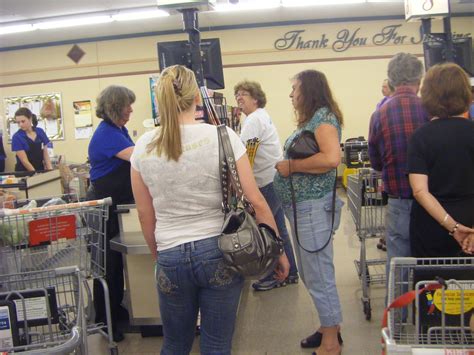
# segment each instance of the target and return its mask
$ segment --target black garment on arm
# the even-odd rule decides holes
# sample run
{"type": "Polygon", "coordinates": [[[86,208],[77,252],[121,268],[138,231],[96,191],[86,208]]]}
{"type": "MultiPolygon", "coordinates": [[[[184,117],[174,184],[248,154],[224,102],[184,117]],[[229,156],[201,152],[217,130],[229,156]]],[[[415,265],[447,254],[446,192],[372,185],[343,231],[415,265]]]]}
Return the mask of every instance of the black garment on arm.
{"type": "MultiPolygon", "coordinates": [[[[445,118],[435,120],[415,131],[411,138],[408,151],[408,173],[428,175],[428,189],[455,221],[467,226],[474,226],[474,123],[462,118],[445,118]]],[[[411,212],[410,229],[410,235],[412,254],[416,257],[445,257],[460,256],[462,252],[459,245],[443,226],[431,217],[421,205],[414,201],[411,212]]]]}

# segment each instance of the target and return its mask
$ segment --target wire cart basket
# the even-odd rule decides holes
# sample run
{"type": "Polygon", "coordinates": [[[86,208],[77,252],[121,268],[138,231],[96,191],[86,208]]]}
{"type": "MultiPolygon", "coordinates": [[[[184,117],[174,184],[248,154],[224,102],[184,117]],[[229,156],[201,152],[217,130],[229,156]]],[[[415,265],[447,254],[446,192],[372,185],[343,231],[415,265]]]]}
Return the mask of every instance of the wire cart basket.
{"type": "Polygon", "coordinates": [[[445,354],[468,355],[474,354],[474,319],[470,318],[474,316],[474,257],[464,258],[397,258],[391,260],[388,290],[388,301],[389,307],[386,311],[382,333],[386,354],[445,354]]]}
{"type": "Polygon", "coordinates": [[[105,281],[106,245],[106,222],[109,216],[109,206],[113,203],[110,198],[100,200],[77,202],[31,208],[25,207],[14,209],[0,209],[0,241],[3,245],[0,249],[0,275],[5,276],[20,273],[49,270],[61,267],[76,266],[80,269],[87,298],[86,306],[87,334],[99,332],[108,339],[110,350],[112,354],[118,353],[117,346],[113,341],[111,326],[111,318],[108,288],[105,281]],[[102,285],[104,290],[107,325],[92,323],[93,308],[92,303],[92,294],[87,279],[97,279],[102,285]]]}
{"type": "Polygon", "coordinates": [[[81,272],[75,266],[45,271],[39,271],[0,276],[0,322],[2,326],[2,333],[0,337],[0,353],[18,353],[31,355],[48,354],[87,354],[87,343],[84,335],[85,325],[81,272]]]}
{"type": "Polygon", "coordinates": [[[369,292],[370,285],[375,284],[381,284],[385,283],[385,266],[386,261],[383,259],[368,259],[366,253],[366,239],[373,238],[379,238],[384,235],[385,229],[385,209],[386,201],[382,193],[382,183],[381,174],[369,168],[360,168],[357,174],[349,175],[348,180],[347,192],[348,206],[356,227],[356,232],[361,244],[360,253],[360,259],[354,261],[357,273],[361,282],[363,310],[367,320],[371,320],[371,308],[369,292]]]}

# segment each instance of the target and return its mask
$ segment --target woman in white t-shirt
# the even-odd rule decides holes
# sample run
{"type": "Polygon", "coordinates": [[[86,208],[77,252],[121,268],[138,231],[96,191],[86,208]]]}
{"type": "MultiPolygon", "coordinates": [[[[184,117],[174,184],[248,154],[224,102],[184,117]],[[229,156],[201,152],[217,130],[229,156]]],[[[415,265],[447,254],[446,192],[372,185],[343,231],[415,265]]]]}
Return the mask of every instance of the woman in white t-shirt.
{"type": "MultiPolygon", "coordinates": [[[[222,199],[219,169],[219,151],[217,131],[215,126],[195,122],[195,107],[201,100],[194,73],[183,66],[171,66],[162,71],[156,90],[161,127],[145,134],[138,140],[131,159],[132,169],[132,186],[143,233],[152,255],[157,261],[155,273],[158,289],[161,316],[163,323],[164,341],[161,354],[188,354],[192,348],[198,312],[201,311],[201,327],[200,348],[201,354],[230,354],[237,308],[243,284],[243,278],[226,267],[217,243],[224,217],[221,206],[222,199]]],[[[276,230],[276,225],[271,212],[256,184],[244,147],[239,138],[232,130],[228,130],[237,163],[239,176],[245,194],[255,208],[258,222],[266,223],[276,230]]],[[[284,254],[280,259],[275,276],[283,281],[288,275],[288,260],[284,254]]]]}

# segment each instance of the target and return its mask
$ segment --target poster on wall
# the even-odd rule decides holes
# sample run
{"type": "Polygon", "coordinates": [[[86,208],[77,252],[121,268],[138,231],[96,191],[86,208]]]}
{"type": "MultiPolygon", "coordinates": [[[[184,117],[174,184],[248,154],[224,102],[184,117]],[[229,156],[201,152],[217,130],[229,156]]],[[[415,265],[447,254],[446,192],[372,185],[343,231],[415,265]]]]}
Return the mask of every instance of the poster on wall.
{"type": "Polygon", "coordinates": [[[157,85],[158,77],[159,76],[153,76],[149,78],[150,88],[150,93],[152,109],[152,116],[155,126],[159,126],[159,119],[158,104],[156,95],[155,90],[157,85]]]}
{"type": "Polygon", "coordinates": [[[14,117],[15,113],[19,108],[26,107],[34,114],[35,114],[38,120],[37,126],[43,129],[50,140],[64,140],[63,113],[62,115],[61,93],[49,93],[45,94],[39,94],[19,96],[4,97],[5,117],[5,123],[6,135],[10,142],[12,137],[19,129],[14,117]]]}
{"type": "Polygon", "coordinates": [[[84,100],[80,101],[73,101],[74,116],[75,136],[76,139],[89,139],[91,136],[93,131],[92,116],[92,108],[90,100],[84,100]]]}

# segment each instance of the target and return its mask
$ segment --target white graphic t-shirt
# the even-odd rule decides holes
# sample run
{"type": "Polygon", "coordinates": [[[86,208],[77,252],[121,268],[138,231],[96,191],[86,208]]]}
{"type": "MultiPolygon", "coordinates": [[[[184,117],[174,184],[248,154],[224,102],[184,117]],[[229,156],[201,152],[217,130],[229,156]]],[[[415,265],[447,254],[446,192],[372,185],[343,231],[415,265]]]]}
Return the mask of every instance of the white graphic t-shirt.
{"type": "MultiPolygon", "coordinates": [[[[155,237],[158,251],[165,250],[192,241],[202,240],[219,234],[223,223],[222,198],[219,169],[219,152],[217,130],[216,126],[205,124],[181,125],[183,152],[178,162],[169,160],[164,156],[158,157],[155,149],[148,153],[146,148],[155,136],[156,130],[144,134],[137,142],[131,158],[131,166],[139,172],[153,199],[156,219],[155,237]]],[[[227,128],[236,160],[240,159],[247,151],[235,132],[227,128]]]]}

